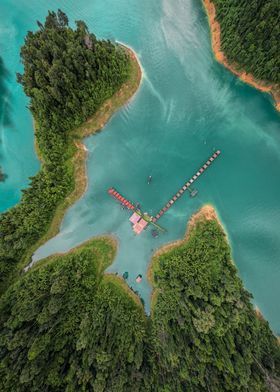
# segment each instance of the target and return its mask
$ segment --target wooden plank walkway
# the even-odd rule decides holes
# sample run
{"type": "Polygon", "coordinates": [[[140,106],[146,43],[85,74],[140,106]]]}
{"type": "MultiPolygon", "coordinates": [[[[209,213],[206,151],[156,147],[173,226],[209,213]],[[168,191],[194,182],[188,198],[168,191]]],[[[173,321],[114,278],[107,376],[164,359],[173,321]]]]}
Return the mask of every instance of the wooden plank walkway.
{"type": "Polygon", "coordinates": [[[152,218],[152,222],[156,223],[158,219],[160,219],[171,207],[187,190],[190,191],[190,188],[193,183],[200,177],[215,160],[220,154],[220,150],[217,150],[205,163],[181,188],[166,204],[156,215],[156,216],[152,218]]]}

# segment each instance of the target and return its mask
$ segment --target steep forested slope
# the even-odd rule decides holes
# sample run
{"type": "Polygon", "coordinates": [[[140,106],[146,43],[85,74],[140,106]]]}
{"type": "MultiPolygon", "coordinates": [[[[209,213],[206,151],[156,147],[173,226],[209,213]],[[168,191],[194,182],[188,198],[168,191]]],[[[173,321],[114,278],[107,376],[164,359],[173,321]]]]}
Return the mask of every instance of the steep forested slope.
{"type": "Polygon", "coordinates": [[[216,9],[216,15],[221,27],[221,40],[222,48],[228,60],[237,66],[254,75],[257,79],[267,81],[280,86],[280,39],[280,2],[277,0],[212,0],[216,9]]]}

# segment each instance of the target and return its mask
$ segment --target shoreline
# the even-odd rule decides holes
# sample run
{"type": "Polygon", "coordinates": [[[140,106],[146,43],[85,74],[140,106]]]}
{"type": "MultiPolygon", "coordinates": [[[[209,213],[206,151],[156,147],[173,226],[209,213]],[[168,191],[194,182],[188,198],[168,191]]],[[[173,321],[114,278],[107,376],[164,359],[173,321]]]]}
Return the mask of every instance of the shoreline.
{"type": "MultiPolygon", "coordinates": [[[[121,46],[126,50],[131,62],[131,74],[129,78],[112,97],[108,98],[101,106],[93,116],[89,118],[86,122],[72,131],[69,136],[69,145],[73,145],[76,150],[74,154],[70,159],[71,165],[73,169],[74,188],[70,194],[58,205],[46,232],[31,248],[27,250],[18,266],[20,272],[31,263],[33,252],[54,236],[58,234],[60,225],[67,209],[83,196],[86,191],[88,181],[86,171],[86,160],[88,152],[86,147],[81,140],[86,137],[102,131],[102,129],[112,116],[133,98],[141,84],[142,78],[142,68],[136,54],[132,49],[121,43],[121,46]]],[[[39,147],[37,146],[36,152],[41,164],[39,147]]]]}
{"type": "Polygon", "coordinates": [[[256,317],[261,320],[265,320],[258,306],[255,305],[254,308],[255,314],[256,312],[256,317]]]}
{"type": "Polygon", "coordinates": [[[94,247],[94,242],[103,242],[107,245],[111,247],[112,251],[109,258],[109,265],[100,262],[100,267],[99,272],[104,282],[111,282],[116,285],[138,305],[144,313],[144,308],[139,297],[131,290],[123,278],[113,273],[106,273],[105,270],[112,264],[118,250],[119,244],[118,240],[116,236],[109,234],[111,235],[104,235],[92,237],[84,242],[70,249],[65,252],[58,252],[44,258],[40,260],[32,266],[31,272],[47,265],[55,261],[57,257],[61,257],[69,255],[83,250],[89,248],[94,251],[98,250],[98,247],[94,247]]]}
{"type": "MultiPolygon", "coordinates": [[[[206,220],[215,220],[221,228],[225,236],[228,243],[230,244],[226,231],[225,231],[221,222],[213,205],[209,204],[205,204],[198,210],[192,215],[187,224],[185,233],[183,238],[169,243],[164,245],[154,252],[150,260],[147,271],[147,278],[149,283],[152,287],[151,300],[151,314],[152,316],[154,304],[156,303],[157,296],[160,292],[160,288],[156,286],[153,277],[154,270],[157,266],[158,258],[163,254],[173,249],[182,245],[188,241],[190,234],[192,230],[199,221],[206,220]]],[[[260,308],[256,304],[252,304],[256,317],[260,320],[266,320],[262,314],[260,308]]],[[[278,341],[280,346],[280,336],[275,335],[278,341]]]]}
{"type": "Polygon", "coordinates": [[[230,64],[227,60],[225,55],[221,48],[221,30],[219,22],[216,19],[216,10],[214,5],[211,0],[203,0],[203,2],[208,18],[209,25],[211,34],[211,43],[215,58],[220,63],[226,68],[234,74],[239,77],[242,81],[263,92],[270,93],[273,97],[275,109],[280,113],[280,91],[277,91],[276,86],[260,80],[255,79],[253,75],[248,73],[245,71],[240,71],[236,69],[234,64],[230,64]]]}
{"type": "MultiPolygon", "coordinates": [[[[205,204],[198,210],[192,215],[187,224],[185,233],[182,239],[176,240],[172,242],[166,244],[161,247],[154,252],[151,258],[151,260],[162,255],[163,254],[181,245],[185,242],[188,241],[191,230],[195,227],[196,223],[203,219],[210,220],[216,220],[223,230],[224,231],[221,223],[218,218],[217,214],[214,208],[211,204],[205,204]]],[[[152,267],[150,262],[148,269],[149,272],[152,267]]],[[[150,279],[149,274],[148,279],[151,283],[150,279]]]]}
{"type": "MultiPolygon", "coordinates": [[[[80,250],[82,250],[82,248],[86,248],[91,245],[92,242],[97,241],[104,241],[112,247],[112,258],[111,262],[113,260],[118,249],[118,242],[117,238],[113,235],[102,235],[98,236],[92,237],[85,241],[64,252],[57,252],[43,258],[39,260],[33,265],[28,266],[27,265],[25,273],[26,272],[32,269],[32,271],[45,265],[49,263],[54,259],[58,257],[61,257],[72,254],[80,250]]],[[[106,270],[107,266],[103,269],[106,270]]]]}
{"type": "Polygon", "coordinates": [[[130,288],[126,281],[120,276],[113,273],[104,273],[104,277],[103,279],[108,282],[113,281],[113,283],[118,285],[128,296],[132,298],[133,302],[134,300],[138,306],[142,309],[144,315],[145,313],[144,307],[141,301],[139,296],[134,293],[130,288]]]}

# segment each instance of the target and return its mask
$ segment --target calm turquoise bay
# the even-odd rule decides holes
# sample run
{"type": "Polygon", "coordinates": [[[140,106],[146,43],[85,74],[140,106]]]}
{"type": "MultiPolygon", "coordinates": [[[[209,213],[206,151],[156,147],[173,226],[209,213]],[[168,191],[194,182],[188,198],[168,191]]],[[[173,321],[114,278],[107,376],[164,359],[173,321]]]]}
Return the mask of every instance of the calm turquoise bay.
{"type": "Polygon", "coordinates": [[[60,8],[67,13],[71,21],[83,19],[99,38],[107,38],[125,43],[133,48],[139,57],[143,70],[143,80],[137,94],[110,120],[101,133],[84,140],[89,152],[87,161],[88,187],[84,196],[69,209],[62,223],[60,233],[34,253],[33,262],[55,252],[66,251],[95,235],[112,234],[118,238],[119,246],[117,257],[109,270],[120,274],[129,271],[128,284],[140,292],[149,313],[151,288],[146,279],[147,267],[152,254],[161,245],[182,237],[189,217],[205,203],[211,203],[216,209],[230,240],[233,258],[245,286],[254,296],[253,301],[260,309],[276,334],[280,334],[280,127],[279,115],[274,108],[270,97],[244,84],[215,61],[212,53],[207,19],[201,1],[197,0],[60,0],[0,0],[0,53],[3,63],[0,69],[0,164],[9,177],[0,186],[0,210],[4,211],[19,202],[21,189],[28,185],[28,177],[35,174],[40,166],[34,150],[34,139],[31,116],[27,108],[28,102],[15,78],[15,72],[21,70],[19,51],[27,31],[36,29],[36,20],[43,20],[48,10],[60,8]],[[129,199],[141,204],[143,210],[153,215],[212,153],[214,148],[222,150],[221,156],[197,182],[198,196],[191,200],[186,193],[159,222],[168,232],[154,239],[149,228],[139,237],[134,236],[128,221],[129,213],[121,209],[106,193],[108,187],[113,186],[129,199]],[[139,285],[134,280],[139,273],[144,276],[139,285]],[[150,174],[154,178],[149,186],[147,178],[150,174]]]}

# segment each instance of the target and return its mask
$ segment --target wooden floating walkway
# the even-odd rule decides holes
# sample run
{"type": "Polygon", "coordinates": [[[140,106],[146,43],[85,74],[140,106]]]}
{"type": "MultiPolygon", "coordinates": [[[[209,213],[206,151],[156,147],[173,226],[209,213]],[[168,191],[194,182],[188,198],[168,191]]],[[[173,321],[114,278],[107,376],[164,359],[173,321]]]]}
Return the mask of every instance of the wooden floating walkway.
{"type": "MultiPolygon", "coordinates": [[[[197,172],[193,177],[186,182],[182,187],[169,201],[157,214],[156,216],[152,218],[152,222],[157,222],[157,220],[161,218],[164,213],[167,212],[170,207],[183,195],[186,190],[191,191],[191,185],[196,181],[199,177],[214,161],[220,154],[220,150],[217,150],[205,163],[197,172]]],[[[196,195],[195,191],[192,191],[196,195]]]]}
{"type": "Polygon", "coordinates": [[[121,194],[117,192],[115,188],[111,187],[112,188],[108,189],[108,194],[110,195],[119,201],[126,207],[129,209],[134,210],[135,210],[136,207],[131,202],[124,198],[121,194]]]}

